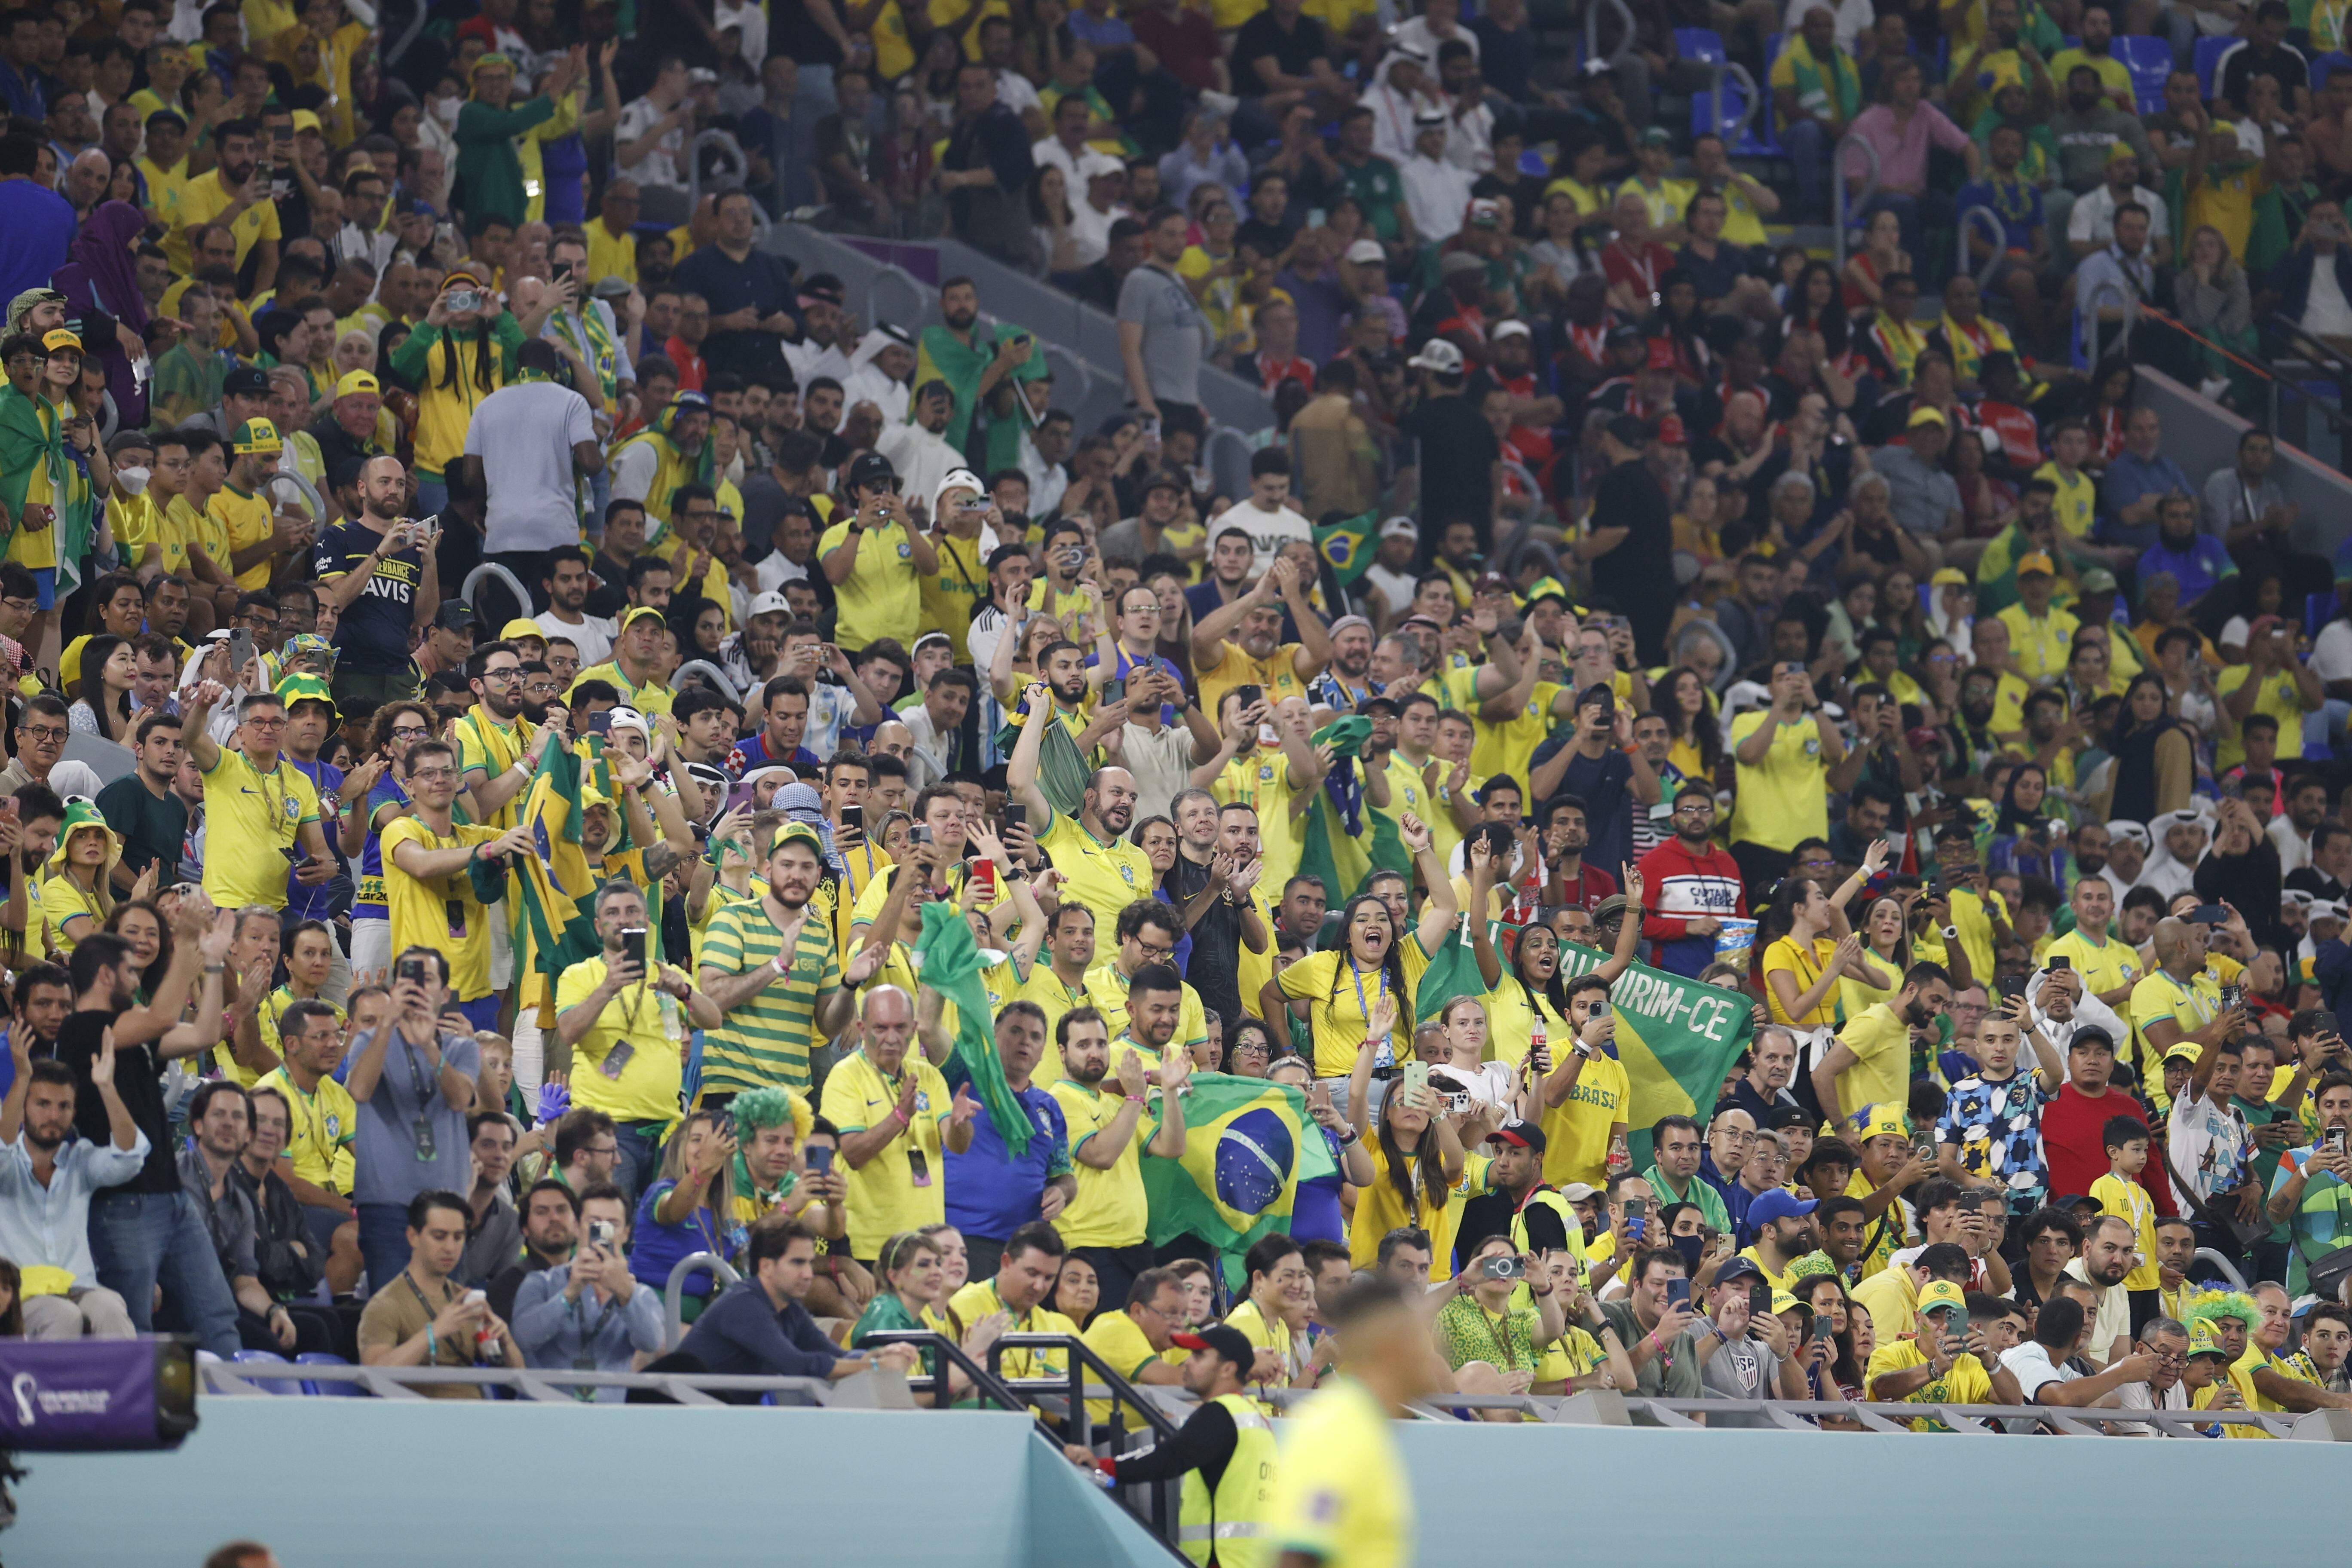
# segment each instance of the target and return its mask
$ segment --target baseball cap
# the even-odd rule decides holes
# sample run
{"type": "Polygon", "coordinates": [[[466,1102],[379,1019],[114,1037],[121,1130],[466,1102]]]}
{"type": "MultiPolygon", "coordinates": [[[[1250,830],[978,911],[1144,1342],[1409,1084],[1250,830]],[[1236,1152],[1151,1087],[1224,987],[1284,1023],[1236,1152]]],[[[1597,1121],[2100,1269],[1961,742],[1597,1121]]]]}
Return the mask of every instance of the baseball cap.
{"type": "Polygon", "coordinates": [[[453,599],[443,604],[436,613],[434,624],[441,629],[455,631],[473,631],[478,628],[478,621],[473,610],[461,600],[453,599]]]}
{"type": "Polygon", "coordinates": [[[509,641],[522,637],[537,638],[543,642],[547,639],[547,633],[536,621],[529,618],[519,617],[505,624],[499,632],[499,641],[509,641]]]}
{"type": "Polygon", "coordinates": [[[1930,405],[1922,405],[1913,410],[1906,423],[1906,428],[1916,428],[1927,426],[1947,427],[1949,422],[1941,411],[1930,405]]]}
{"type": "Polygon", "coordinates": [[[1592,910],[1592,917],[1596,922],[1604,921],[1622,916],[1630,907],[1630,901],[1624,894],[1612,894],[1601,900],[1592,910]]]}
{"type": "Polygon", "coordinates": [[[81,340],[78,334],[68,329],[58,328],[47,331],[42,340],[45,351],[54,353],[65,350],[81,352],[83,348],[81,340]]]}
{"type": "Polygon", "coordinates": [[[919,652],[926,647],[935,643],[952,649],[952,643],[944,631],[932,630],[919,637],[909,651],[911,653],[919,652]]]}
{"type": "Polygon", "coordinates": [[[1968,574],[1954,567],[1946,567],[1936,570],[1930,580],[1932,586],[1971,586],[1971,580],[1968,574]]]}
{"type": "Polygon", "coordinates": [[[1504,1121],[1491,1137],[1517,1147],[1528,1149],[1539,1153],[1545,1152],[1547,1140],[1539,1125],[1515,1117],[1504,1121]]]}
{"type": "Polygon", "coordinates": [[[346,374],[338,380],[334,393],[336,400],[360,394],[381,395],[381,384],[375,375],[364,370],[355,370],[346,374]]]}
{"type": "Polygon", "coordinates": [[[1424,343],[1420,352],[1407,362],[1408,366],[1446,375],[1459,375],[1464,370],[1464,358],[1460,348],[1444,339],[1433,337],[1424,343]]]}
{"type": "Polygon", "coordinates": [[[1772,1297],[1771,1310],[1776,1314],[1794,1310],[1803,1305],[1791,1292],[1775,1288],[1772,1297]]]}
{"type": "Polygon", "coordinates": [[[2028,573],[2037,573],[2046,575],[2054,575],[2055,571],[2054,563],[2048,553],[2037,551],[2028,552],[2018,561],[2016,571],[2021,577],[2028,573]]]}
{"type": "Polygon", "coordinates": [[[1485,272],[1487,264],[1477,256],[1463,251],[1453,251],[1444,255],[1440,262],[1441,278],[1485,272]]]}
{"type": "Polygon", "coordinates": [[[1952,1281],[1937,1279],[1929,1281],[1921,1288],[1917,1308],[1922,1312],[1943,1310],[1956,1310],[1965,1314],[1967,1308],[1965,1294],[1959,1286],[1952,1281]]]}
{"type": "Polygon", "coordinates": [[[1469,203],[1466,212],[1466,222],[1470,226],[1487,227],[1497,226],[1501,220],[1501,208],[1499,204],[1491,198],[1475,198],[1469,203]]]}
{"type": "Polygon", "coordinates": [[[1600,1189],[1592,1184],[1580,1183],[1572,1183],[1559,1189],[1563,1197],[1571,1202],[1580,1202],[1588,1200],[1599,1194],[1600,1189]]]}
{"type": "Polygon", "coordinates": [[[1671,145],[1673,134],[1664,127],[1654,125],[1644,130],[1638,140],[1641,145],[1671,145]]]}
{"type": "Polygon", "coordinates": [[[1754,1260],[1741,1257],[1734,1257],[1717,1271],[1712,1283],[1716,1286],[1727,1285],[1741,1279],[1765,1279],[1760,1268],[1754,1260]]]}
{"type": "Polygon", "coordinates": [[[643,619],[650,617],[658,623],[667,623],[660,609],[649,605],[639,605],[628,610],[622,617],[618,630],[625,632],[643,619]]]}
{"type": "Polygon", "coordinates": [[[1186,482],[1171,470],[1163,469],[1155,473],[1148,479],[1144,488],[1145,494],[1162,489],[1173,490],[1181,496],[1187,490],[1186,482]]]}
{"type": "Polygon", "coordinates": [[[243,422],[236,429],[232,439],[233,453],[239,456],[274,453],[282,450],[282,442],[274,425],[268,418],[255,417],[243,422]]]}
{"type": "Polygon", "coordinates": [[[2117,592],[2119,588],[2118,581],[2112,572],[2103,567],[2092,567],[2082,572],[2079,578],[2081,592],[2085,595],[2117,592]]]}
{"type": "Polygon", "coordinates": [[[1378,537],[1383,540],[1393,537],[1398,537],[1418,541],[1418,525],[1409,516],[1398,515],[1390,518],[1381,525],[1378,537]]]}
{"type": "Polygon", "coordinates": [[[752,618],[770,614],[790,614],[790,605],[781,592],[771,590],[756,595],[751,601],[748,610],[747,618],[752,618]]]}
{"type": "Polygon", "coordinates": [[[271,386],[268,374],[255,367],[241,366],[229,372],[224,379],[223,391],[225,395],[266,396],[271,392],[271,386]]]}
{"type": "Polygon", "coordinates": [[[2193,1358],[2202,1355],[2209,1355],[2226,1360],[2230,1358],[2230,1353],[2221,1340],[2210,1321],[2200,1319],[2190,1325],[2189,1339],[2187,1357],[2193,1358]]]}
{"type": "Polygon", "coordinates": [[[879,485],[896,489],[899,478],[890,459],[877,451],[869,450],[859,455],[851,462],[845,489],[853,497],[866,488],[879,485]]]}
{"type": "Polygon", "coordinates": [[[1786,1189],[1775,1187],[1759,1194],[1750,1204],[1744,1221],[1745,1227],[1749,1230],[1760,1230],[1763,1226],[1776,1220],[1801,1216],[1813,1213],[1818,1207],[1818,1200],[1798,1198],[1786,1189]]]}
{"type": "Polygon", "coordinates": [[[1531,337],[1531,328],[1526,321],[1514,319],[1496,323],[1488,333],[1490,343],[1509,337],[1531,337]]]}
{"type": "Polygon", "coordinates": [[[1344,260],[1357,264],[1381,264],[1385,262],[1385,253],[1378,240],[1367,237],[1359,239],[1351,244],[1344,254],[1344,260]]]}
{"type": "Polygon", "coordinates": [[[1675,346],[1666,339],[1650,339],[1647,343],[1647,354],[1645,364],[1646,369],[1671,371],[1676,367],[1675,346]]]}
{"type": "Polygon", "coordinates": [[[1681,447],[1686,444],[1687,435],[1685,426],[1678,416],[1672,414],[1661,416],[1658,426],[1658,439],[1661,445],[1670,447],[1681,447]]]}
{"type": "Polygon", "coordinates": [[[1177,1332],[1171,1338],[1171,1342],[1188,1351],[1214,1352],[1222,1361],[1246,1367],[1254,1360],[1255,1347],[1238,1330],[1223,1323],[1215,1323],[1192,1331],[1177,1332]]]}

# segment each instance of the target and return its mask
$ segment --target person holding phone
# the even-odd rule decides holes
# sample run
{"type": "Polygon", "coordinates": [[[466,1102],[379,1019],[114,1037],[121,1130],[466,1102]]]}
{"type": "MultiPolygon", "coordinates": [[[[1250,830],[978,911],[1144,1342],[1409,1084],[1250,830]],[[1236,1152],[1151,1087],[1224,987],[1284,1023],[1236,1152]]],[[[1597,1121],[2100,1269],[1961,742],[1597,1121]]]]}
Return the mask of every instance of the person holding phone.
{"type": "Polygon", "coordinates": [[[531,831],[527,826],[502,829],[454,820],[458,781],[457,751],[444,741],[429,740],[409,748],[407,781],[415,813],[392,819],[380,836],[386,905],[394,948],[426,947],[445,955],[451,970],[451,1001],[477,1029],[494,1029],[502,999],[492,982],[489,901],[504,902],[504,856],[533,853],[531,831]]]}
{"type": "MultiPolygon", "coordinates": [[[[628,1207],[617,1188],[600,1184],[575,1197],[562,1194],[575,1207],[581,1238],[570,1260],[525,1275],[516,1294],[509,1323],[527,1366],[554,1370],[633,1371],[640,1356],[658,1355],[666,1345],[661,1293],[633,1279],[625,1255],[630,1231],[628,1207]]],[[[625,1390],[603,1387],[588,1396],[599,1402],[622,1403],[625,1390]]],[[[533,1201],[553,1201],[544,1185],[532,1193],[533,1201]]]]}
{"type": "Polygon", "coordinates": [[[620,1151],[617,1184],[626,1195],[638,1192],[658,1165],[662,1143],[677,1119],[687,1029],[720,1027],[726,1016],[677,968],[647,961],[648,912],[643,892],[633,883],[615,879],[597,890],[593,911],[602,950],[596,957],[569,966],[557,981],[557,1042],[573,1052],[570,1089],[573,1105],[604,1111],[614,1118],[620,1151]]]}
{"type": "MultiPolygon", "coordinates": [[[[1990,1349],[1980,1328],[1969,1325],[1965,1293],[1959,1285],[1946,1279],[1932,1279],[1922,1285],[1914,1318],[1917,1329],[1914,1337],[1883,1339],[1872,1353],[1864,1380],[1872,1401],[1932,1404],[2024,1404],[2017,1380],[1990,1349]]],[[[1910,1423],[1915,1432],[1948,1431],[1941,1421],[1927,1415],[1910,1423]]]]}

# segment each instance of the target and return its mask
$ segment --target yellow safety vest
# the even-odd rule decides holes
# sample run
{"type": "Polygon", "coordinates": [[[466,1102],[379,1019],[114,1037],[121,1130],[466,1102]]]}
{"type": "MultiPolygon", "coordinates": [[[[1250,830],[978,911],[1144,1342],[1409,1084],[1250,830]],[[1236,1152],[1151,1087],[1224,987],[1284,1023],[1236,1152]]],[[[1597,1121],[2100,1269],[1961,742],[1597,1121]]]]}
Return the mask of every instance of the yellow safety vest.
{"type": "Polygon", "coordinates": [[[1181,1481],[1179,1543],[1187,1559],[1204,1567],[1213,1560],[1222,1568],[1262,1568],[1274,1558],[1265,1532],[1278,1447],[1267,1418],[1246,1394],[1217,1396],[1235,1423],[1237,1441],[1213,1498],[1198,1470],[1186,1472],[1181,1481]]]}

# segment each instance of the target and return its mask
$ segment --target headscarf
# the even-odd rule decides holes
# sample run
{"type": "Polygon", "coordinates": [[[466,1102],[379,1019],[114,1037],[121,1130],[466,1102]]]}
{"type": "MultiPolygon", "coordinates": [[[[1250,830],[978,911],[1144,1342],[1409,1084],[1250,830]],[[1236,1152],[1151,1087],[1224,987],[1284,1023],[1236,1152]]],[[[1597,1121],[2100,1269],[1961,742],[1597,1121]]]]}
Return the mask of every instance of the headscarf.
{"type": "Polygon", "coordinates": [[[1996,836],[2025,834],[2045,827],[2048,817],[2040,812],[2027,813],[2018,806],[2016,800],[2017,786],[2022,773],[2030,769],[2043,778],[2047,789],[2047,773],[2037,764],[2027,763],[2014,768],[2004,789],[1993,831],[1996,836]]]}
{"type": "MultiPolygon", "coordinates": [[[[145,222],[138,208],[120,200],[100,203],[84,221],[68,248],[68,260],[52,275],[52,287],[66,296],[69,313],[79,321],[100,313],[110,315],[143,337],[151,314],[138,289],[132,248],[145,222]]],[[[147,390],[135,373],[132,357],[112,335],[99,336],[85,332],[85,352],[105,372],[107,391],[124,426],[143,425],[148,416],[147,390]]]]}

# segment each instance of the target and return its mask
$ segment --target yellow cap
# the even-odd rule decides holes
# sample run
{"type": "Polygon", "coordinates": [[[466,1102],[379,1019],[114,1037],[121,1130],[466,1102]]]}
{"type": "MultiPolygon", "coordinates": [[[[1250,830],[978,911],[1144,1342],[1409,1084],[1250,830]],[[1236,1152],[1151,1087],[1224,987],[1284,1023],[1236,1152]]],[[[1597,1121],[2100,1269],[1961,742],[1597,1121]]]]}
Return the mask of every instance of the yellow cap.
{"type": "Polygon", "coordinates": [[[292,111],[291,119],[293,129],[298,134],[304,131],[323,132],[323,126],[320,117],[313,110],[298,109],[292,111]]]}
{"type": "Polygon", "coordinates": [[[1947,426],[1948,422],[1944,414],[1931,405],[1921,405],[1913,409],[1906,425],[1906,428],[1916,428],[1925,426],[1947,426]]]}
{"type": "Polygon", "coordinates": [[[2016,569],[2019,575],[2035,572],[2049,575],[2055,575],[2054,562],[2047,552],[2036,551],[2028,552],[2018,561],[2016,569]]]}
{"type": "Polygon", "coordinates": [[[69,349],[79,353],[83,350],[83,344],[79,337],[73,331],[63,328],[50,330],[42,340],[44,350],[50,353],[69,349]]]}
{"type": "Polygon", "coordinates": [[[1882,1102],[1868,1106],[1855,1115],[1859,1141],[1864,1142],[1876,1136],[1890,1135],[1907,1139],[1909,1135],[1904,1107],[1895,1102],[1882,1102]]]}
{"type": "Polygon", "coordinates": [[[1965,1294],[1959,1286],[1950,1281],[1938,1279],[1930,1281],[1922,1287],[1917,1305],[1920,1311],[1948,1308],[1954,1309],[1965,1313],[1967,1309],[1965,1294]]]}
{"type": "Polygon", "coordinates": [[[2210,1355],[2228,1359],[2229,1353],[2210,1321],[2200,1320],[2190,1324],[2189,1342],[2187,1355],[2191,1358],[2201,1355],[2210,1355]]]}
{"type": "Polygon", "coordinates": [[[666,619],[660,610],[649,605],[641,605],[631,609],[623,617],[618,629],[624,632],[642,619],[650,617],[660,623],[666,624],[666,619]]]}
{"type": "Polygon", "coordinates": [[[516,618],[506,624],[499,633],[499,641],[510,641],[520,637],[530,637],[540,639],[543,644],[547,639],[547,633],[536,621],[527,618],[516,618]]]}
{"type": "Polygon", "coordinates": [[[1801,1304],[1795,1296],[1788,1290],[1775,1289],[1772,1298],[1771,1310],[1776,1314],[1797,1309],[1801,1304]]]}
{"type": "Polygon", "coordinates": [[[344,374],[337,382],[334,394],[336,399],[361,394],[381,396],[381,384],[377,377],[365,370],[354,370],[344,374]]]}
{"type": "Polygon", "coordinates": [[[1971,584],[1971,580],[1966,574],[1956,568],[1947,567],[1936,570],[1931,578],[1931,585],[1936,586],[1956,585],[1968,586],[1971,584]]]}

